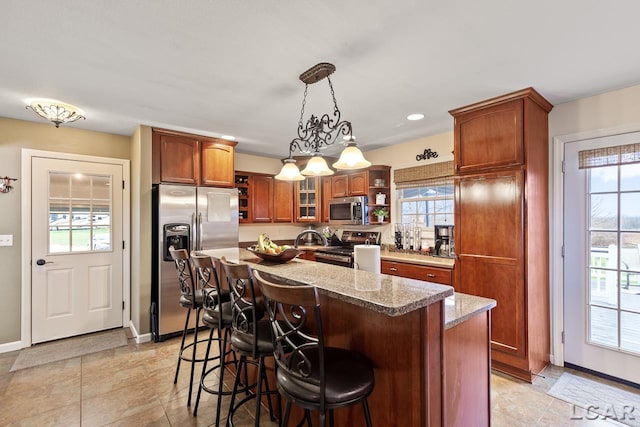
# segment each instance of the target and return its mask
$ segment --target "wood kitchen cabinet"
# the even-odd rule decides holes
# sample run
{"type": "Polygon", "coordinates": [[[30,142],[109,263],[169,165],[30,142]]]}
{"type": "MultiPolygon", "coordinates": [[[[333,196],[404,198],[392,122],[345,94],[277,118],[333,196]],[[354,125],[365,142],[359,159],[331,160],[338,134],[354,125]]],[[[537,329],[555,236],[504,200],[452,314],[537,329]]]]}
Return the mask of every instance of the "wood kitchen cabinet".
{"type": "Polygon", "coordinates": [[[261,175],[255,174],[250,177],[252,191],[251,196],[251,218],[252,222],[257,223],[273,222],[274,202],[274,177],[270,175],[261,175]]]}
{"type": "Polygon", "coordinates": [[[329,222],[329,202],[333,197],[331,187],[332,189],[332,176],[326,176],[321,178],[322,184],[321,182],[322,192],[322,222],[329,222]]]}
{"type": "Polygon", "coordinates": [[[533,89],[529,88],[451,111],[454,121],[454,199],[456,263],[455,274],[456,291],[496,299],[497,306],[492,313],[491,337],[492,341],[492,367],[530,382],[549,362],[550,340],[549,308],[548,217],[548,114],[553,106],[533,89]]]}
{"type": "Polygon", "coordinates": [[[153,183],[171,183],[230,188],[234,186],[234,155],[236,142],[155,128],[152,131],[152,177],[153,183]]]}
{"type": "Polygon", "coordinates": [[[235,171],[235,185],[238,189],[239,199],[239,223],[248,223],[293,222],[294,191],[294,183],[276,180],[272,175],[249,172],[235,171]]]}
{"type": "Polygon", "coordinates": [[[391,223],[392,221],[390,201],[391,201],[390,179],[390,166],[378,165],[373,165],[368,170],[368,176],[366,181],[367,189],[369,223],[378,223],[378,218],[371,212],[376,208],[384,208],[389,212],[389,216],[384,219],[384,223],[391,223]],[[377,194],[383,194],[385,202],[383,203],[377,203],[377,194]]]}
{"type": "Polygon", "coordinates": [[[368,171],[362,171],[338,174],[331,176],[331,187],[330,191],[333,198],[367,195],[368,185],[368,171]]]}
{"type": "Polygon", "coordinates": [[[303,180],[296,181],[295,200],[295,222],[320,222],[321,209],[320,186],[321,180],[317,177],[308,177],[303,180]]]}
{"type": "Polygon", "coordinates": [[[404,262],[381,260],[381,273],[437,283],[452,286],[453,284],[453,276],[452,269],[448,268],[437,267],[421,265],[404,262]]]}
{"type": "Polygon", "coordinates": [[[289,181],[274,180],[274,222],[293,222],[294,192],[294,183],[289,181]]]}

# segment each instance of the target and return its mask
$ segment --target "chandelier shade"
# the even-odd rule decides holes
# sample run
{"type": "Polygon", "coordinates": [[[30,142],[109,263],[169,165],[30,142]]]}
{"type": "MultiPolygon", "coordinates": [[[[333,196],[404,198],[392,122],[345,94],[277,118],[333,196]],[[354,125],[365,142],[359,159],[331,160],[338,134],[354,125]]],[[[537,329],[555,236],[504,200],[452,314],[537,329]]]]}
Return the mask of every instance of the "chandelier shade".
{"type": "Polygon", "coordinates": [[[350,141],[341,155],[340,160],[332,165],[337,169],[358,169],[367,167],[372,164],[365,160],[363,154],[353,143],[352,126],[349,121],[341,120],[341,113],[338,107],[330,76],[335,70],[335,65],[328,63],[319,63],[302,73],[299,77],[305,85],[304,94],[297,131],[297,136],[289,143],[289,155],[285,162],[281,171],[275,178],[282,180],[295,180],[288,177],[296,176],[295,181],[300,179],[298,176],[326,176],[335,173],[328,166],[320,151],[328,146],[333,145],[340,135],[350,141]],[[328,82],[334,106],[333,114],[326,113],[320,116],[311,115],[307,122],[303,121],[308,90],[308,86],[326,78],[328,82]],[[296,150],[302,153],[309,153],[313,155],[302,172],[299,172],[292,155],[296,150]],[[298,174],[294,174],[293,167],[298,174]],[[343,158],[345,151],[347,157],[343,158]]]}
{"type": "Polygon", "coordinates": [[[275,176],[275,179],[289,181],[300,181],[305,179],[305,176],[301,175],[299,170],[294,159],[292,158],[288,158],[284,160],[284,164],[279,174],[275,176]]]}
{"type": "Polygon", "coordinates": [[[53,100],[35,100],[25,107],[30,109],[41,117],[53,123],[58,129],[61,124],[71,123],[81,119],[85,119],[84,112],[79,108],[69,104],[53,100]]]}
{"type": "Polygon", "coordinates": [[[333,175],[334,171],[329,168],[324,158],[320,155],[314,155],[308,162],[305,168],[300,173],[306,176],[326,176],[333,175]]]}
{"type": "Polygon", "coordinates": [[[337,169],[345,170],[360,169],[365,168],[371,166],[371,162],[367,161],[364,157],[361,151],[357,147],[355,142],[349,142],[346,148],[342,152],[337,162],[333,163],[332,166],[337,169]]]}

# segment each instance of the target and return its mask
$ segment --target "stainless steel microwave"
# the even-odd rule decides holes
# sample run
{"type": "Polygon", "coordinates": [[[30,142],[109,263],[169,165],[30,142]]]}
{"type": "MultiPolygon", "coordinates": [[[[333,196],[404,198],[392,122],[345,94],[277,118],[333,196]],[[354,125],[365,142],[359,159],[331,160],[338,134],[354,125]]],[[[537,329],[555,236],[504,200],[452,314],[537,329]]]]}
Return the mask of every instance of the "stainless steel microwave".
{"type": "Polygon", "coordinates": [[[350,197],[331,199],[329,202],[329,223],[335,224],[358,225],[368,224],[367,205],[367,196],[359,196],[357,197],[350,197]]]}

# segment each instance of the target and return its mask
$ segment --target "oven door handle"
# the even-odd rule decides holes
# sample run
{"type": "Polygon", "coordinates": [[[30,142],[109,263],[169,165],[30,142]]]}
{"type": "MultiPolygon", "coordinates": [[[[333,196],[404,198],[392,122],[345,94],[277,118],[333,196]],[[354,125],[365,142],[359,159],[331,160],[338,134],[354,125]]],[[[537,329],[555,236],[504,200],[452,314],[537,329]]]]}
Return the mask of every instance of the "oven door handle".
{"type": "Polygon", "coordinates": [[[316,252],[315,255],[316,259],[321,258],[319,259],[324,259],[334,261],[349,263],[351,262],[351,258],[352,257],[333,254],[327,254],[316,252]]]}

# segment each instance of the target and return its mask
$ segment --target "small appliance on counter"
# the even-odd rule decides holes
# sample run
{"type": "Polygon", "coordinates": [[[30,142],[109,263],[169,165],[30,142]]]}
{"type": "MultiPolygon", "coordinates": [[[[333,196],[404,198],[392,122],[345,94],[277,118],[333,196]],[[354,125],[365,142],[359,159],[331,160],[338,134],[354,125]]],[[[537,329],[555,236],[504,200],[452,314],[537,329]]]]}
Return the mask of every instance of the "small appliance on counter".
{"type": "Polygon", "coordinates": [[[434,232],[435,244],[433,256],[437,256],[449,258],[454,258],[455,256],[453,235],[453,231],[454,227],[449,225],[434,225],[434,232]]]}

